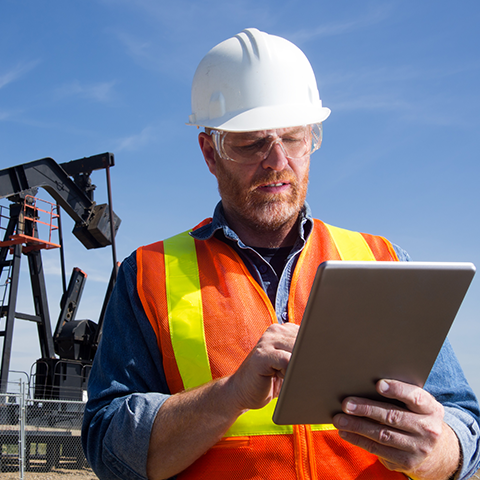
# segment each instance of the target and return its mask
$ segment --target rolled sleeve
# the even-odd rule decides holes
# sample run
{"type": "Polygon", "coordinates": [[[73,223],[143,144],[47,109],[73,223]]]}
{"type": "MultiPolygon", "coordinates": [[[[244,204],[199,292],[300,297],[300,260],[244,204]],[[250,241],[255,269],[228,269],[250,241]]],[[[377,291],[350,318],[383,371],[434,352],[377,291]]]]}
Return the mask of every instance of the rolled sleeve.
{"type": "Polygon", "coordinates": [[[445,407],[445,413],[444,420],[452,429],[458,438],[462,453],[462,462],[460,470],[455,478],[459,480],[469,479],[478,470],[480,459],[480,431],[479,424],[467,413],[455,408],[449,407],[445,407]]]}
{"type": "Polygon", "coordinates": [[[479,405],[474,393],[468,383],[449,341],[447,339],[440,352],[424,387],[429,392],[444,406],[445,412],[444,420],[453,430],[458,438],[462,453],[462,462],[461,469],[455,478],[459,480],[469,479],[477,470],[480,462],[480,416],[479,405]]]}
{"type": "Polygon", "coordinates": [[[152,427],[151,419],[154,419],[159,409],[167,397],[160,394],[149,393],[145,394],[132,394],[123,399],[115,409],[114,415],[105,434],[103,444],[103,461],[114,474],[123,479],[142,480],[146,478],[146,466],[150,435],[152,427]]]}

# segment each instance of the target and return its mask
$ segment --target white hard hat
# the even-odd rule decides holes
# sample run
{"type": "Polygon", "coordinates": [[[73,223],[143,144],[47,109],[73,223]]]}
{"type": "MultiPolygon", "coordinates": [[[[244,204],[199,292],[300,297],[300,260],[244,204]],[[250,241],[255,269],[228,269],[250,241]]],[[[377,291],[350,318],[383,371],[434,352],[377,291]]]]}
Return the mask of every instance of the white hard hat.
{"type": "Polygon", "coordinates": [[[192,87],[192,113],[187,124],[234,132],[277,129],[322,122],[330,115],[330,109],[322,106],[313,70],[305,54],[294,44],[283,38],[265,33],[253,28],[249,28],[215,46],[201,61],[194,76],[192,87]]]}

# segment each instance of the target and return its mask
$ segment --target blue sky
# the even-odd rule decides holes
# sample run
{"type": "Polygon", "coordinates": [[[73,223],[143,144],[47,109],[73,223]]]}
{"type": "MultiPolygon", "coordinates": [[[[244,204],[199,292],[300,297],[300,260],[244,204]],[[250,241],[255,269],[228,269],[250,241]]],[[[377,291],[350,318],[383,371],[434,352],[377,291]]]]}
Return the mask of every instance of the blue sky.
{"type": "MultiPolygon", "coordinates": [[[[383,235],[406,249],[414,260],[439,261],[470,261],[480,266],[479,176],[480,84],[480,5],[477,0],[448,1],[380,0],[357,2],[238,0],[234,2],[138,0],[35,1],[3,0],[0,4],[0,169],[45,157],[52,157],[59,163],[108,151],[115,154],[116,164],[112,171],[114,211],[123,219],[117,238],[118,258],[123,259],[139,245],[155,241],[189,228],[211,214],[218,197],[215,182],[204,163],[196,142],[197,129],[186,126],[190,112],[190,85],[197,64],[210,47],[250,26],[288,39],[297,44],[310,59],[318,81],[321,99],[333,112],[324,125],[324,144],[313,156],[308,200],[316,217],[337,226],[383,235]]],[[[69,233],[74,226],[64,214],[67,271],[77,265],[89,274],[78,318],[97,319],[110,270],[111,254],[108,249],[88,251],[69,233]]],[[[477,274],[451,332],[451,339],[473,389],[480,395],[480,278],[477,274]]],[[[38,356],[36,326],[17,321],[11,368],[26,371],[38,356]]],[[[51,251],[44,254],[52,322],[56,322],[61,291],[58,252],[51,251]]],[[[30,297],[27,271],[23,271],[20,310],[29,311],[30,297]]],[[[107,199],[103,172],[93,173],[98,204],[107,199]]]]}

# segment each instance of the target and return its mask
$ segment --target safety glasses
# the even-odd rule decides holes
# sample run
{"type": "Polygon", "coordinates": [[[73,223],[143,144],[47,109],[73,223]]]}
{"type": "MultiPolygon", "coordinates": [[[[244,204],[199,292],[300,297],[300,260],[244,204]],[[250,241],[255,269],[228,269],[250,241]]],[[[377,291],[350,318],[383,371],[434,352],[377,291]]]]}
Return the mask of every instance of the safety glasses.
{"type": "Polygon", "coordinates": [[[278,144],[287,158],[293,160],[301,159],[313,153],[320,147],[322,140],[322,123],[274,130],[246,132],[226,132],[219,130],[212,130],[211,133],[217,152],[221,158],[227,159],[242,164],[251,164],[260,163],[268,157],[273,147],[278,144]]]}

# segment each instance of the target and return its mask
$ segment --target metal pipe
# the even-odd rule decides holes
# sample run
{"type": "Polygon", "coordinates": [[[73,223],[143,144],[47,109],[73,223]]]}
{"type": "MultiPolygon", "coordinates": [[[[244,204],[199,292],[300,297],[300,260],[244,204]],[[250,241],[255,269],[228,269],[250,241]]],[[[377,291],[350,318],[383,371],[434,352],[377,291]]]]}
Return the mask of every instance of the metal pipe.
{"type": "Polygon", "coordinates": [[[19,439],[19,467],[20,480],[24,480],[25,468],[26,439],[25,436],[26,410],[26,403],[25,384],[20,378],[19,382],[20,384],[19,413],[20,432],[19,439]]]}
{"type": "Polygon", "coordinates": [[[64,249],[63,234],[61,218],[61,207],[57,201],[58,223],[59,238],[60,250],[60,257],[61,267],[62,279],[63,293],[65,294],[67,288],[66,283],[66,277],[65,260],[64,249]]]}
{"type": "Polygon", "coordinates": [[[116,282],[118,270],[117,260],[116,253],[115,234],[114,215],[112,201],[111,183],[110,172],[110,167],[107,163],[106,170],[107,185],[108,201],[108,206],[110,218],[110,223],[111,243],[112,247],[113,267],[113,274],[114,282],[116,282]]]}

